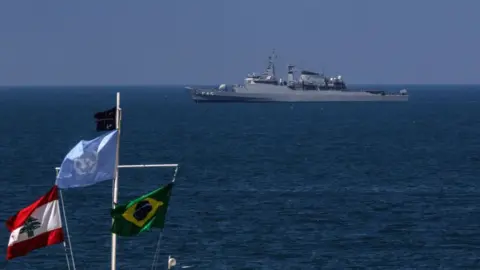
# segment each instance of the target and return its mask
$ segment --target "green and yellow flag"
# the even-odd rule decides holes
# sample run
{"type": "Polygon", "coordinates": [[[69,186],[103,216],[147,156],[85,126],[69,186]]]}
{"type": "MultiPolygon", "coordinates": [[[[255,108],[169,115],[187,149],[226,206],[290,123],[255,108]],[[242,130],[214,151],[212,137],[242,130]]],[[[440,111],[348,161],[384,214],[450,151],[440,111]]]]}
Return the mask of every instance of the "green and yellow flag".
{"type": "Polygon", "coordinates": [[[141,232],[148,230],[151,228],[163,228],[164,226],[167,210],[173,184],[173,182],[165,186],[153,191],[134,200],[125,205],[117,205],[111,212],[114,222],[112,226],[112,233],[122,236],[134,236],[141,232]]]}

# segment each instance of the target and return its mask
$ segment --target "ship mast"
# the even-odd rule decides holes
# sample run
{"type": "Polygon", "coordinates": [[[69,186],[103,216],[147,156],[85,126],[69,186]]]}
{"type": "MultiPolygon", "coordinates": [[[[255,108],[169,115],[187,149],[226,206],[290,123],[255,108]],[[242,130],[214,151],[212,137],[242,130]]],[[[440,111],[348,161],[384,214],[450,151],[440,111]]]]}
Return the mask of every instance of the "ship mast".
{"type": "Polygon", "coordinates": [[[273,49],[272,56],[271,54],[268,58],[268,65],[266,70],[265,71],[265,72],[267,76],[269,75],[274,77],[275,78],[276,78],[275,69],[275,65],[273,61],[277,58],[277,55],[275,53],[275,49],[273,49]]]}
{"type": "Polygon", "coordinates": [[[278,58],[277,57],[275,53],[275,49],[273,49],[272,54],[273,55],[269,56],[269,62],[268,69],[271,69],[272,76],[276,78],[276,74],[275,70],[274,59],[278,58]]]}
{"type": "Polygon", "coordinates": [[[272,71],[273,77],[277,78],[275,77],[277,77],[275,71],[275,63],[273,62],[276,58],[277,60],[277,55],[275,53],[275,49],[273,49],[272,54],[272,56],[270,56],[270,63],[272,66],[272,71]]]}

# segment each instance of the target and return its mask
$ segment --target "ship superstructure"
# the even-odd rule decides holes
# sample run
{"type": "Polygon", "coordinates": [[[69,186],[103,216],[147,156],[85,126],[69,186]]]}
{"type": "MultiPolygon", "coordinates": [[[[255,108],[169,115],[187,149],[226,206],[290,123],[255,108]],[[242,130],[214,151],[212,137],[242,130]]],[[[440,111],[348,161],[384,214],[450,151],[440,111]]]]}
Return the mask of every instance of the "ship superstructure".
{"type": "Polygon", "coordinates": [[[301,70],[299,76],[296,80],[294,74],[296,70],[294,65],[287,65],[287,79],[277,78],[275,70],[274,60],[276,57],[274,50],[272,54],[268,59],[268,63],[266,68],[263,73],[259,74],[252,73],[247,75],[243,84],[229,87],[224,84],[220,85],[217,89],[197,89],[189,88],[193,100],[200,102],[311,102],[334,101],[408,101],[408,94],[405,88],[396,93],[389,93],[379,90],[349,90],[341,75],[333,77],[327,77],[323,73],[313,72],[305,69],[301,70]]]}

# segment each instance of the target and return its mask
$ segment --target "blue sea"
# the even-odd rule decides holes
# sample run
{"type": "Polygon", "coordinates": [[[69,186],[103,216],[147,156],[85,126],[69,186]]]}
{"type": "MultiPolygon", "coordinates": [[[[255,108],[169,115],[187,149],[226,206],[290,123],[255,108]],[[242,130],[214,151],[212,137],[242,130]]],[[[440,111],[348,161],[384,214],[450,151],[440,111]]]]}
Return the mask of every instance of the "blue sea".
{"type": "MultiPolygon", "coordinates": [[[[444,85],[409,85],[410,99],[409,103],[195,104],[182,87],[50,87],[0,88],[0,159],[2,195],[0,217],[3,221],[47,192],[56,180],[54,167],[59,166],[67,152],[81,139],[92,139],[97,136],[93,113],[115,107],[115,93],[120,91],[123,116],[120,155],[120,164],[179,163],[180,167],[170,203],[165,229],[160,244],[159,269],[166,269],[168,254],[177,259],[177,269],[190,265],[192,269],[480,269],[480,86],[444,85]]],[[[111,181],[89,187],[63,191],[67,220],[77,269],[110,269],[111,181]]],[[[135,237],[118,237],[118,269],[150,269],[160,231],[154,230],[135,237]]],[[[172,179],[173,169],[120,169],[120,203],[154,190],[172,179]]],[[[64,249],[62,244],[32,251],[28,256],[0,261],[0,269],[67,269],[64,249]]],[[[5,252],[9,236],[5,226],[0,232],[5,252]]],[[[406,86],[383,86],[388,89],[400,89],[406,86]]]]}

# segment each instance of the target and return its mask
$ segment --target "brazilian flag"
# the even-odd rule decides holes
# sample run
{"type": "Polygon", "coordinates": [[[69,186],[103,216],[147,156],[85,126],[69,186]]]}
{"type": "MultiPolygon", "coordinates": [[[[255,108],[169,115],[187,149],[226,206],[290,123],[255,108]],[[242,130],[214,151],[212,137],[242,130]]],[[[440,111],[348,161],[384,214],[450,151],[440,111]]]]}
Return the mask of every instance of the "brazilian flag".
{"type": "Polygon", "coordinates": [[[112,227],[112,233],[122,236],[134,236],[141,232],[146,231],[152,228],[161,228],[163,229],[169,201],[173,184],[173,182],[167,185],[131,201],[125,205],[118,205],[110,212],[114,220],[112,227]]]}

